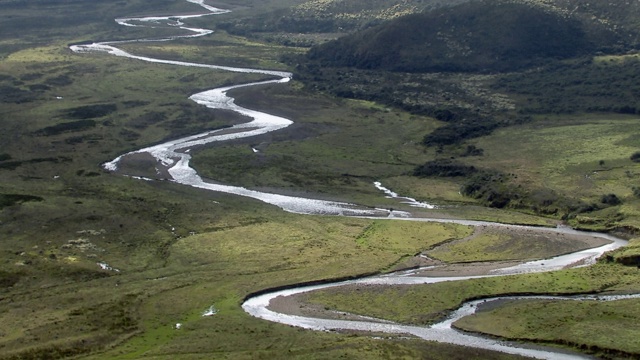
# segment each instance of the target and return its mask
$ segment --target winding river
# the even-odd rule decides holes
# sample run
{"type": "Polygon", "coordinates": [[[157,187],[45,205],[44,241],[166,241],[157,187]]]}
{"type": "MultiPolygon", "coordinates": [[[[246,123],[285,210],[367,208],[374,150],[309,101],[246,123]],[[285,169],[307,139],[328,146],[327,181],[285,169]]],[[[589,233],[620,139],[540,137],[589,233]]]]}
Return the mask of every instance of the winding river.
{"type": "MultiPolygon", "coordinates": [[[[567,228],[544,228],[510,225],[477,221],[415,218],[408,212],[370,208],[342,202],[320,200],[255,191],[241,187],[211,183],[203,180],[189,164],[191,157],[189,153],[193,148],[211,143],[259,135],[282,129],[292,124],[291,120],[238,106],[227,93],[231,90],[251,86],[289,82],[292,75],[287,72],[232,67],[159,59],[135,55],[118,48],[119,44],[135,42],[159,42],[182,38],[192,38],[212,34],[212,30],[188,27],[182,21],[186,19],[229,12],[206,4],[201,0],[186,0],[207,10],[203,14],[120,18],[114,21],[124,26],[169,26],[181,30],[186,34],[158,39],[143,39],[74,45],[69,48],[76,53],[90,53],[101,52],[146,62],[245,73],[254,73],[272,76],[272,80],[237,85],[213,89],[192,95],[190,99],[209,108],[235,111],[253,120],[225,129],[211,131],[170,141],[124,154],[103,165],[108,171],[117,171],[122,163],[141,156],[152,156],[157,164],[156,170],[171,181],[188,186],[253,198],[279,207],[286,211],[301,214],[353,216],[371,218],[391,218],[401,221],[428,221],[447,222],[473,226],[499,226],[553,234],[567,234],[596,236],[611,241],[607,245],[539,261],[534,261],[507,268],[499,269],[487,275],[459,277],[430,277],[418,276],[416,272],[403,272],[315,286],[304,286],[286,290],[276,291],[250,298],[242,304],[243,309],[253,316],[267,320],[315,330],[343,329],[408,334],[429,340],[493,350],[537,358],[562,359],[585,359],[585,355],[562,353],[551,350],[527,348],[521,345],[465,334],[451,328],[451,324],[458,319],[473,313],[479,303],[494,300],[488,299],[467,303],[444,321],[428,327],[409,326],[370,319],[363,321],[332,320],[297,316],[274,312],[268,308],[272,299],[332,287],[355,284],[424,284],[448,281],[460,281],[482,277],[504,276],[527,272],[554,271],[577,263],[588,265],[605,252],[624,245],[626,241],[604,234],[584,233],[567,228]]],[[[388,196],[396,198],[417,207],[430,208],[432,205],[399,196],[378,183],[374,183],[376,187],[388,196]]],[[[539,298],[570,299],[576,301],[594,301],[594,297],[534,297],[539,298]]],[[[597,297],[599,301],[617,301],[621,296],[597,297]]]]}

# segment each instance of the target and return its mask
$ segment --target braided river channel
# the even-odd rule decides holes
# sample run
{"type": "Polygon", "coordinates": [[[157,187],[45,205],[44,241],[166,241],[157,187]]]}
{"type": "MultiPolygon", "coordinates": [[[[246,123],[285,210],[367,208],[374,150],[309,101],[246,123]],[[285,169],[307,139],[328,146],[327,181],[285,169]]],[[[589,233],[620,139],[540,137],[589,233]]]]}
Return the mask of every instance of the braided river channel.
{"type": "MultiPolygon", "coordinates": [[[[464,304],[444,321],[430,326],[410,326],[369,318],[357,320],[340,320],[306,317],[277,312],[269,307],[273,299],[334,287],[358,284],[383,284],[392,285],[429,284],[448,281],[461,281],[475,278],[505,276],[531,272],[553,271],[576,265],[585,266],[591,264],[602,254],[625,245],[625,241],[606,234],[581,232],[566,227],[552,228],[531,227],[478,221],[422,218],[412,216],[410,212],[376,209],[343,202],[321,200],[255,191],[241,187],[213,183],[203,180],[189,164],[191,150],[207,144],[260,135],[282,129],[292,124],[291,120],[238,106],[232,97],[227,95],[228,91],[244,87],[289,82],[293,74],[286,72],[233,67],[160,59],[135,55],[118,48],[119,44],[138,42],[159,42],[210,35],[212,30],[189,27],[184,24],[186,19],[226,13],[230,11],[204,4],[204,0],[186,0],[204,9],[202,14],[118,18],[114,20],[121,25],[133,27],[173,27],[185,34],[159,39],[142,39],[74,45],[69,48],[76,53],[104,53],[146,62],[272,76],[272,80],[216,88],[191,95],[190,99],[211,109],[230,110],[253,119],[247,123],[177,139],[124,154],[103,165],[106,170],[117,171],[122,163],[141,156],[155,158],[157,169],[168,180],[187,186],[253,198],[277,206],[286,211],[298,214],[348,216],[371,218],[389,218],[395,221],[427,221],[455,223],[471,226],[492,226],[555,235],[567,235],[603,238],[607,241],[606,245],[548,259],[528,262],[513,266],[494,270],[484,275],[452,277],[423,276],[420,270],[400,272],[320,285],[292,287],[285,290],[269,291],[248,298],[242,305],[243,309],[252,316],[266,320],[319,331],[338,330],[369,331],[379,333],[408,334],[427,340],[492,350],[542,359],[585,359],[586,355],[558,351],[550,348],[528,347],[518,343],[512,343],[464,333],[452,328],[453,322],[476,311],[479,304],[504,299],[562,299],[568,301],[612,301],[628,298],[640,298],[640,295],[552,297],[546,296],[503,297],[473,301],[464,304]]],[[[374,183],[376,187],[391,197],[413,206],[427,208],[432,205],[401,197],[385,188],[379,183],[374,183]]],[[[147,177],[140,180],[153,181],[147,177]]]]}

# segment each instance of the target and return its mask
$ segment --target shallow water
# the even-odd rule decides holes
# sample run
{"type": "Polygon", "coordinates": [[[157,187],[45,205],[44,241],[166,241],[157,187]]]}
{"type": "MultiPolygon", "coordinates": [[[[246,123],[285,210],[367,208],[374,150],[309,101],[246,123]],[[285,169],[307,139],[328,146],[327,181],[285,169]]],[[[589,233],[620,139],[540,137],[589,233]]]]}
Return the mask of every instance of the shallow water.
{"type": "MultiPolygon", "coordinates": [[[[510,227],[542,232],[584,234],[568,228],[544,228],[509,225],[486,222],[461,220],[412,218],[410,214],[405,212],[369,208],[342,202],[328,201],[261,192],[240,187],[210,183],[203,180],[189,164],[191,157],[189,153],[192,148],[210,143],[259,135],[282,129],[292,124],[291,120],[238,106],[228,94],[229,90],[245,87],[288,82],[292,75],[288,72],[232,67],[159,59],[135,55],[117,48],[118,44],[148,41],[160,42],[183,38],[198,37],[212,34],[213,30],[185,27],[183,20],[191,18],[225,13],[229,11],[204,4],[203,0],[187,0],[208,10],[201,14],[128,18],[120,18],[115,21],[124,26],[170,26],[188,33],[166,38],[97,43],[71,46],[71,50],[77,53],[102,52],[117,56],[153,63],[246,73],[254,73],[274,76],[273,80],[223,87],[200,92],[189,97],[193,101],[213,109],[231,110],[251,118],[250,122],[234,126],[230,129],[215,130],[177,139],[124,154],[103,165],[108,171],[116,171],[121,163],[130,156],[143,153],[149,154],[157,160],[158,170],[165,169],[171,181],[188,186],[253,198],[279,207],[286,211],[303,214],[316,214],[367,217],[385,217],[406,221],[432,221],[477,226],[485,225],[510,227]]],[[[598,248],[585,250],[551,259],[530,262],[512,267],[497,270],[490,275],[459,277],[419,277],[409,272],[371,277],[355,280],[315,286],[306,286],[268,293],[248,299],[241,307],[251,315],[267,320],[315,330],[343,329],[412,334],[424,339],[487,349],[539,358],[570,359],[585,358],[581,355],[567,354],[535,349],[527,349],[516,345],[461,333],[452,329],[450,323],[475,311],[478,302],[471,302],[462,307],[447,320],[429,327],[406,326],[387,322],[330,320],[288,315],[274,312],[267,308],[272,298],[350,284],[423,284],[450,281],[461,281],[474,278],[512,275],[525,272],[552,271],[580,262],[590,264],[602,253],[624,245],[624,241],[605,234],[588,233],[611,240],[610,244],[598,248]]],[[[399,199],[412,206],[432,209],[433,205],[398,195],[377,182],[373,185],[390,197],[399,199]]],[[[135,177],[149,182],[153,179],[135,177]]]]}

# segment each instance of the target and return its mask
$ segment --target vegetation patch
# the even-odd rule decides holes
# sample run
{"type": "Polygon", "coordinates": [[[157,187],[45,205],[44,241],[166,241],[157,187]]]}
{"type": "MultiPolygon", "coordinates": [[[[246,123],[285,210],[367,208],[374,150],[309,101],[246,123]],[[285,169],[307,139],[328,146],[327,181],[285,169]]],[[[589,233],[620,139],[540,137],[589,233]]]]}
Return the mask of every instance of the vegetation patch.
{"type": "Polygon", "coordinates": [[[501,125],[500,122],[490,119],[485,119],[475,116],[477,117],[466,118],[459,121],[452,122],[444,126],[438,128],[423,137],[423,144],[427,146],[439,146],[457,144],[466,140],[483,136],[488,135],[495,129],[501,125]]]}
{"type": "Polygon", "coordinates": [[[469,237],[447,243],[425,252],[428,256],[449,263],[460,263],[517,260],[538,260],[597,246],[599,242],[593,242],[594,238],[587,241],[560,234],[539,233],[495,228],[489,226],[476,228],[474,234],[469,237]]]}
{"type": "Polygon", "coordinates": [[[595,57],[590,56],[570,61],[556,62],[524,72],[499,75],[491,86],[494,90],[511,95],[518,105],[519,110],[523,113],[536,114],[547,114],[593,112],[609,112],[625,114],[635,114],[639,112],[640,104],[635,94],[639,92],[640,88],[636,79],[640,70],[640,59],[633,57],[625,58],[620,61],[599,60],[595,57]]]}
{"type": "Polygon", "coordinates": [[[88,119],[106,116],[118,110],[116,104],[97,104],[95,105],[89,105],[77,107],[69,109],[64,112],[65,116],[68,117],[78,119],[88,119]]]}
{"type": "MultiPolygon", "coordinates": [[[[412,256],[421,251],[451,238],[463,237],[472,233],[468,227],[453,225],[387,221],[383,220],[378,221],[306,219],[300,218],[295,224],[279,221],[264,222],[235,227],[192,237],[175,245],[173,251],[176,260],[202,264],[214,262],[219,258],[244,264],[244,271],[255,272],[266,263],[274,264],[271,270],[294,271],[307,271],[314,259],[322,259],[323,262],[336,264],[348,259],[352,270],[358,269],[355,273],[365,273],[374,272],[392,265],[400,259],[412,256]],[[262,250],[269,248],[279,247],[278,243],[287,245],[276,253],[262,250]],[[237,239],[251,239],[251,241],[241,241],[237,239]]],[[[331,265],[323,270],[314,270],[313,278],[318,279],[338,277],[341,270],[331,265]]],[[[288,282],[284,279],[279,279],[283,284],[288,282]]]]}
{"type": "MultiPolygon", "coordinates": [[[[637,269],[613,263],[602,263],[590,267],[550,273],[533,274],[479,279],[413,286],[378,286],[368,285],[321,290],[302,296],[307,301],[324,306],[329,309],[413,324],[428,324],[440,320],[467,300],[506,294],[568,294],[598,292],[609,290],[636,292],[640,290],[640,284],[637,277],[637,269]],[[390,303],[396,304],[389,308],[390,303]]],[[[588,333],[583,333],[583,341],[587,341],[588,333]]]]}
{"type": "Polygon", "coordinates": [[[622,249],[613,254],[609,255],[606,260],[611,260],[624,265],[631,266],[640,266],[640,239],[636,238],[631,240],[630,239],[630,243],[622,249]]]}
{"type": "MultiPolygon", "coordinates": [[[[8,288],[14,285],[20,280],[21,274],[20,274],[13,272],[4,271],[0,271],[0,288],[8,288]]],[[[0,208],[4,207],[0,203],[0,208]]]]}
{"type": "Polygon", "coordinates": [[[408,15],[373,28],[314,47],[308,52],[308,59],[319,62],[322,66],[349,67],[407,72],[472,71],[476,72],[511,71],[537,65],[547,59],[569,58],[592,52],[598,45],[591,43],[579,21],[546,11],[538,7],[514,3],[486,2],[469,2],[454,7],[438,9],[428,12],[408,15]]]}
{"type": "Polygon", "coordinates": [[[467,177],[479,171],[474,166],[464,165],[448,160],[432,160],[416,168],[413,173],[415,176],[426,177],[467,177]]]}
{"type": "Polygon", "coordinates": [[[483,333],[508,339],[573,346],[587,352],[602,356],[637,357],[640,351],[637,339],[640,334],[640,328],[634,319],[640,315],[640,300],[635,299],[606,302],[561,300],[533,300],[511,301],[491,311],[483,311],[457,321],[454,325],[464,330],[483,333]]]}
{"type": "Polygon", "coordinates": [[[25,90],[14,86],[6,85],[0,85],[0,102],[9,103],[14,103],[18,104],[35,100],[36,98],[35,94],[28,90],[25,90]]]}
{"type": "Polygon", "coordinates": [[[59,163],[67,163],[72,161],[72,159],[67,157],[58,157],[56,158],[52,157],[46,158],[37,158],[26,160],[15,160],[0,162],[0,169],[10,170],[14,170],[19,167],[23,165],[29,164],[50,163],[58,164],[59,163]]]}
{"type": "Polygon", "coordinates": [[[45,200],[41,197],[32,195],[10,194],[0,194],[0,208],[11,206],[17,204],[32,201],[42,201],[45,200]]]}
{"type": "Polygon", "coordinates": [[[94,120],[85,119],[87,120],[80,120],[69,122],[65,122],[43,128],[34,132],[34,134],[42,136],[53,136],[69,132],[75,132],[84,131],[93,128],[97,125],[97,122],[94,120]]]}

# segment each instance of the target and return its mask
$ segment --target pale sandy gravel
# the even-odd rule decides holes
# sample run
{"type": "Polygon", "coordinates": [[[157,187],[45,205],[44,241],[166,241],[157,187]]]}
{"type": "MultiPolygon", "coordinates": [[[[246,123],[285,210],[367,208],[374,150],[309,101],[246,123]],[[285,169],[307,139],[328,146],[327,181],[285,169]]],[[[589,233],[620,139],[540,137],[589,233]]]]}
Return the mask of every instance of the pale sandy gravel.
{"type": "MultiPolygon", "coordinates": [[[[138,176],[156,180],[164,180],[172,178],[168,171],[173,164],[168,166],[163,164],[146,151],[134,152],[126,154],[120,159],[116,173],[121,175],[138,176]]],[[[257,127],[249,127],[245,128],[236,128],[220,129],[215,131],[215,135],[225,135],[229,134],[240,133],[257,129],[257,127]]],[[[203,146],[195,146],[195,147],[181,149],[177,152],[183,153],[203,146]]],[[[208,132],[195,140],[209,137],[208,132]]]]}

